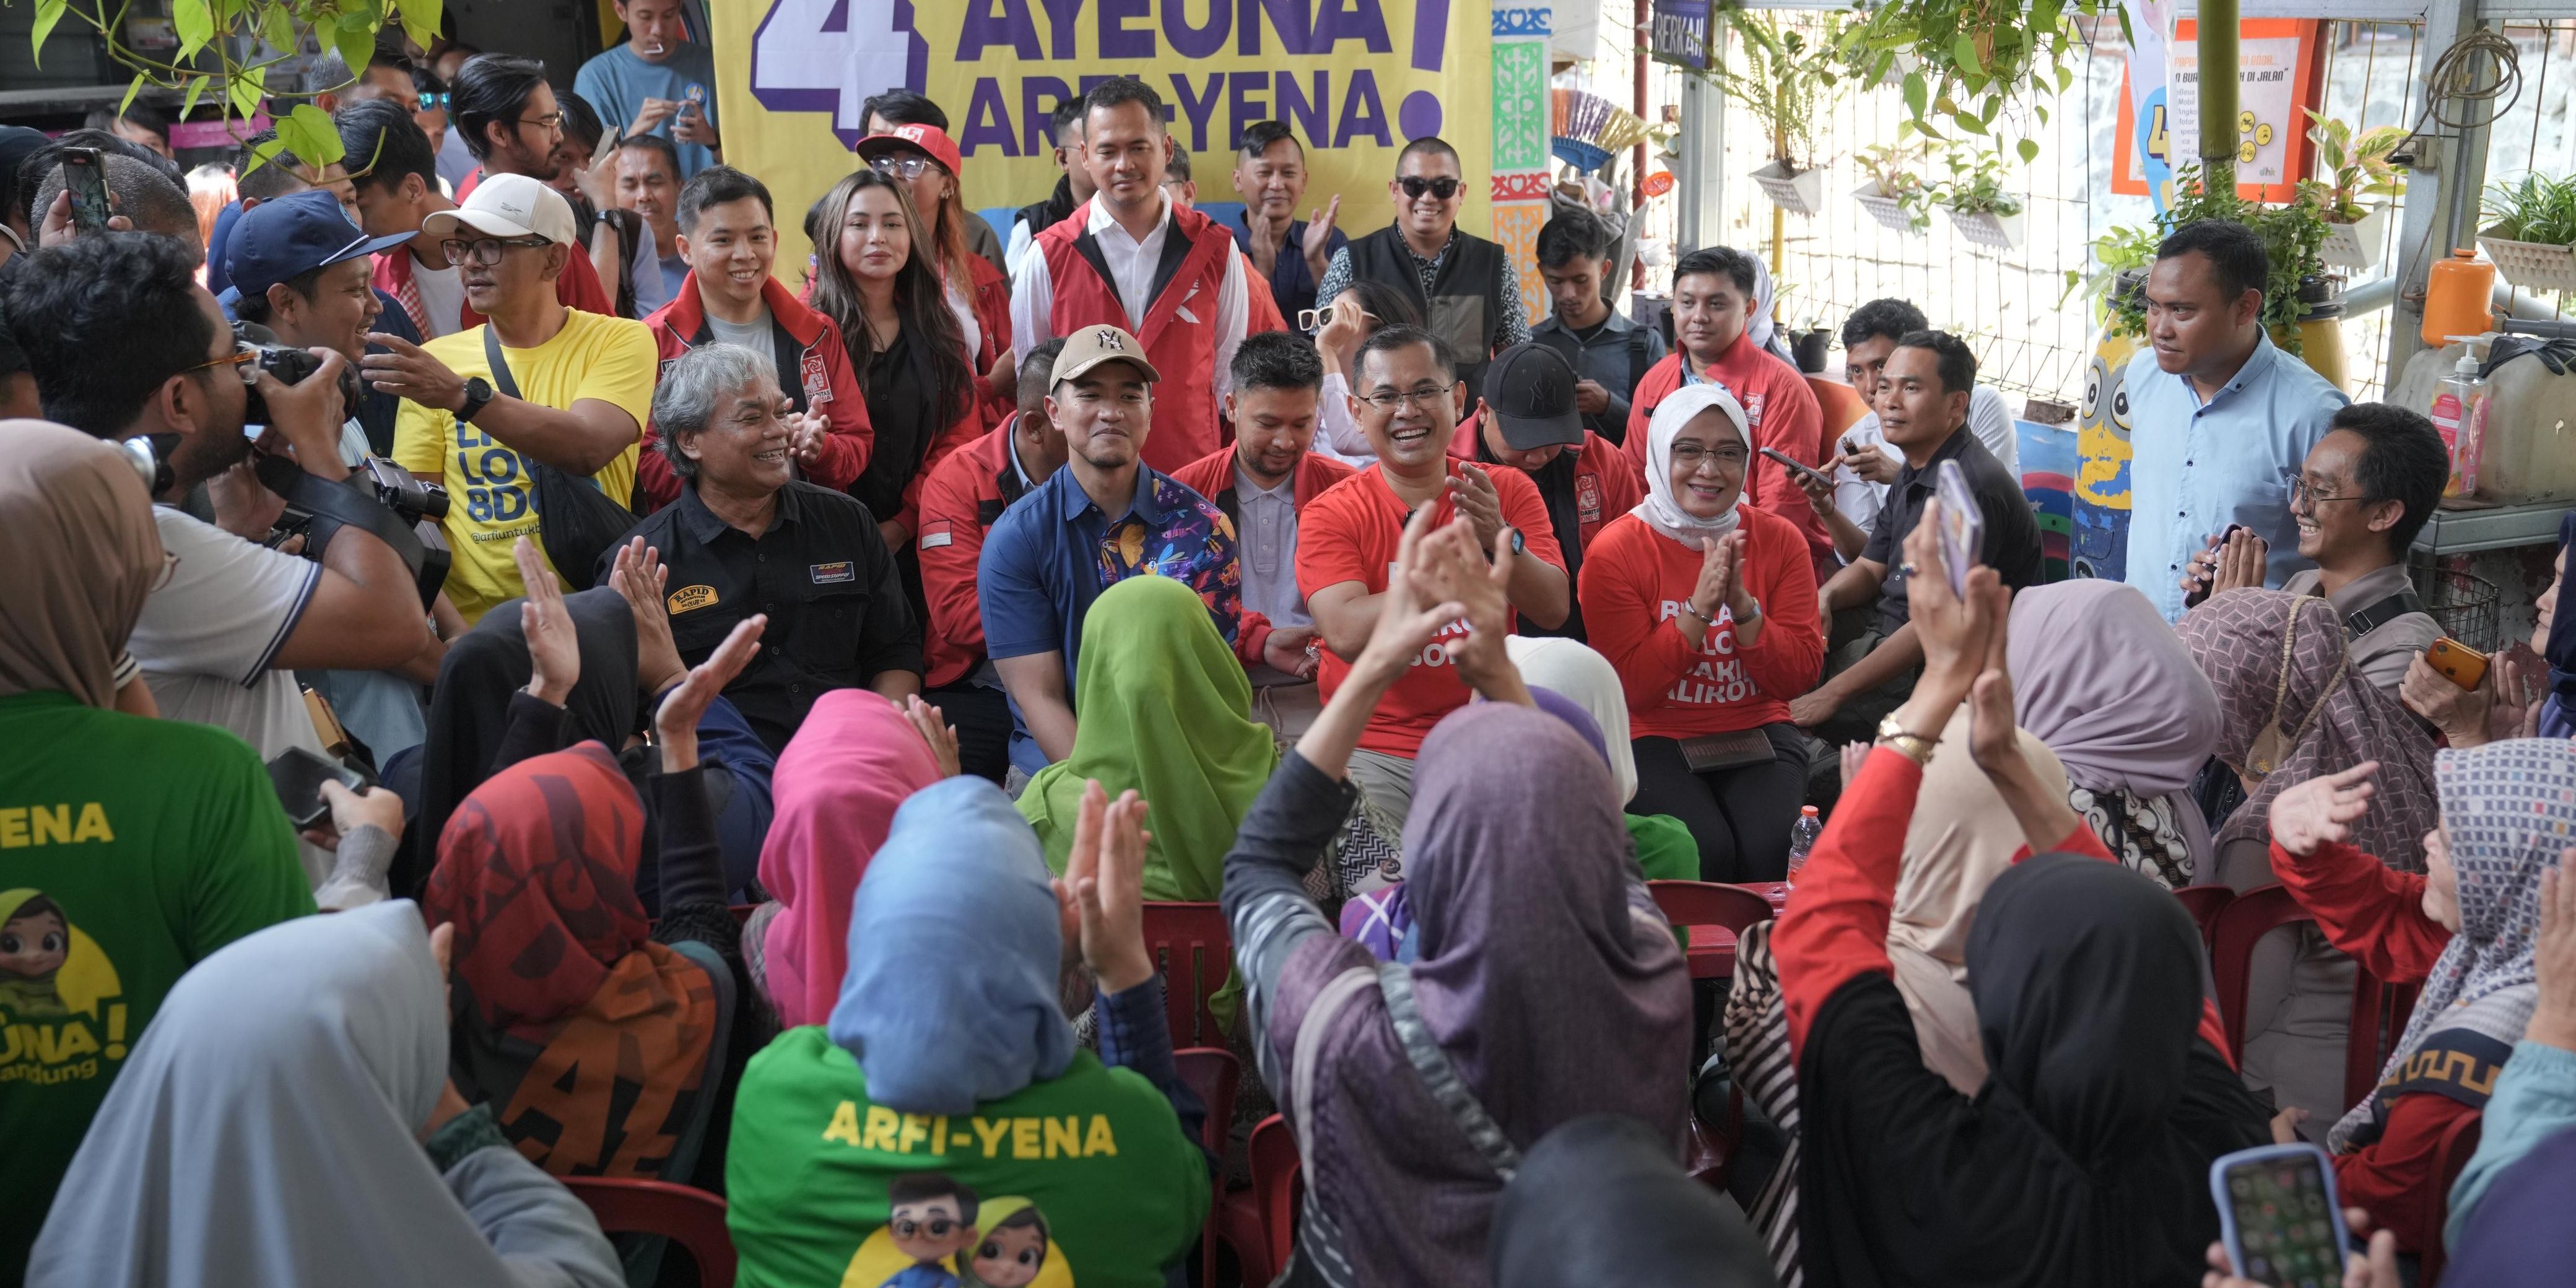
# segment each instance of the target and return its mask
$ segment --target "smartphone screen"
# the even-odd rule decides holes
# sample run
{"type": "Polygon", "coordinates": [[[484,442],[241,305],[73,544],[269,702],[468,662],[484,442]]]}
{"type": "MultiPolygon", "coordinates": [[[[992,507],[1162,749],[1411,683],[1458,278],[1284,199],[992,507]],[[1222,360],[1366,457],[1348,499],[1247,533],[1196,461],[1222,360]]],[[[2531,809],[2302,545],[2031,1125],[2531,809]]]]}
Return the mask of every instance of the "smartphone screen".
{"type": "Polygon", "coordinates": [[[65,151],[62,158],[67,189],[71,196],[71,213],[75,229],[80,232],[104,231],[111,213],[100,150],[87,148],[72,148],[65,151]]]}
{"type": "Polygon", "coordinates": [[[1940,508],[1940,548],[1945,571],[1955,594],[1964,594],[1968,574],[1981,555],[1984,523],[1983,516],[1965,480],[1963,472],[1955,460],[1943,461],[1936,472],[1936,495],[1940,508]]]}
{"type": "Polygon", "coordinates": [[[2218,1160],[2231,1252],[2239,1273],[2254,1282],[2285,1288],[2334,1288],[2342,1282],[2344,1251],[2335,1199],[2321,1150],[2293,1147],[2244,1151],[2253,1157],[2218,1160]]]}
{"type": "Polygon", "coordinates": [[[289,820],[299,829],[314,826],[329,814],[329,804],[321,793],[321,783],[335,778],[355,791],[363,782],[362,776],[304,748],[291,747],[267,764],[272,785],[289,820]]]}

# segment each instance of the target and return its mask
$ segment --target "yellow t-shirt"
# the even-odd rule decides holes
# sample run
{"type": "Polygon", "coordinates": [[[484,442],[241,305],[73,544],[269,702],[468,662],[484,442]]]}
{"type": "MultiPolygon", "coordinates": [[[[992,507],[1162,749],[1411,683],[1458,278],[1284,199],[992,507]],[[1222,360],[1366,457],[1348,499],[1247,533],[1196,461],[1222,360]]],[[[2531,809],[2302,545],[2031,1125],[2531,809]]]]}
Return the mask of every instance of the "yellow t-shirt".
{"type": "MultiPolygon", "coordinates": [[[[518,536],[539,537],[532,479],[524,457],[470,424],[457,425],[451,413],[405,401],[400,406],[392,458],[419,478],[440,480],[450,493],[450,508],[442,524],[454,556],[444,588],[456,610],[471,624],[492,606],[525,593],[511,552],[518,536]]],[[[549,408],[567,409],[582,398],[608,402],[632,414],[639,428],[648,420],[659,358],[649,329],[642,322],[572,309],[557,335],[534,349],[504,348],[520,397],[549,408]]],[[[481,326],[428,341],[423,347],[461,377],[491,378],[481,326]]],[[[632,494],[638,450],[631,445],[593,477],[607,495],[625,504],[632,494]]]]}

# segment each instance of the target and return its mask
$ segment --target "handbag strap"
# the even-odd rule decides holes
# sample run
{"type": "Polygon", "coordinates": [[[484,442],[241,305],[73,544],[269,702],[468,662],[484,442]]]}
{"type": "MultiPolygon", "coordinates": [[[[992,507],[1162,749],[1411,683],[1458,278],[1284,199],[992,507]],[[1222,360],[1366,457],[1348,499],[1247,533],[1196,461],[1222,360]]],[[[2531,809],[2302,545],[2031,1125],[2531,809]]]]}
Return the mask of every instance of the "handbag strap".
{"type": "Polygon", "coordinates": [[[502,394],[515,398],[522,397],[506,359],[495,329],[487,319],[484,329],[484,350],[496,389],[502,394]]]}
{"type": "Polygon", "coordinates": [[[1456,1066],[1431,1033],[1416,1005],[1410,967],[1387,961],[1377,965],[1378,984],[1399,1042],[1421,1083],[1505,1183],[1514,1179],[1522,1157],[1466,1084],[1456,1066]]]}

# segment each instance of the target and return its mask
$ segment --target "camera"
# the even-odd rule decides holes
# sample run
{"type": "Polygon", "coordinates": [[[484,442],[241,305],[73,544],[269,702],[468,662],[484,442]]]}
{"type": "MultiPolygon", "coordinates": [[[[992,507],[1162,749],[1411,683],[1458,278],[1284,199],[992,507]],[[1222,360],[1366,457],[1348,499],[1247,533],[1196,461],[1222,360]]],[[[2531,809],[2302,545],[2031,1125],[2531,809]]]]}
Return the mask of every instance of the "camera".
{"type": "Polygon", "coordinates": [[[388,543],[412,573],[425,610],[443,585],[453,558],[439,523],[450,507],[445,488],[418,480],[399,465],[370,455],[342,484],[327,483],[284,456],[260,456],[253,467],[263,485],[284,500],[283,511],[265,542],[275,548],[300,535],[302,556],[318,561],[341,527],[355,524],[388,543]]]}
{"type": "MultiPolygon", "coordinates": [[[[316,374],[322,362],[308,350],[282,345],[273,332],[259,324],[236,321],[232,327],[236,339],[257,353],[256,366],[284,384],[295,385],[316,374]]],[[[258,387],[248,386],[244,414],[244,425],[265,426],[271,423],[268,409],[258,387]]],[[[345,407],[354,412],[363,394],[357,371],[352,367],[345,367],[340,375],[340,385],[345,407]]]]}
{"type": "Polygon", "coordinates": [[[449,494],[442,485],[420,481],[407,470],[379,457],[368,456],[350,481],[353,486],[371,488],[377,501],[400,516],[407,523],[435,522],[445,517],[449,509],[449,494]]]}

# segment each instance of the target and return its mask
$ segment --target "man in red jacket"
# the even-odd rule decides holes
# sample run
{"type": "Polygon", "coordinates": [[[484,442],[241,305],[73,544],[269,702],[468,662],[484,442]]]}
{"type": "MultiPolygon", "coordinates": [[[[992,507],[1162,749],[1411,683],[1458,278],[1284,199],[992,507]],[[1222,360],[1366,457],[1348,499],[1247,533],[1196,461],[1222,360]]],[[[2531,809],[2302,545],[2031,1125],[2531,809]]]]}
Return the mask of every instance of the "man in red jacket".
{"type": "MultiPolygon", "coordinates": [[[[676,204],[679,249],[692,265],[669,304],[647,318],[664,369],[697,344],[733,343],[773,357],[779,383],[800,418],[791,450],[804,481],[844,491],[865,469],[874,439],[864,399],[836,324],[800,302],[770,274],[776,247],[771,195],[761,181],[726,165],[704,169],[682,189],[676,204]]],[[[648,512],[676,500],[682,485],[660,452],[646,450],[639,459],[637,487],[648,512]]],[[[648,425],[647,448],[659,439],[648,425]]]]}
{"type": "Polygon", "coordinates": [[[1170,474],[1223,444],[1217,417],[1233,353],[1247,332],[1249,309],[1244,263],[1230,232],[1204,215],[1174,205],[1161,185],[1173,145],[1165,131],[1160,96],[1140,80],[1120,76],[1097,85],[1086,97],[1084,163],[1098,191],[1074,216],[1042,232],[1015,285],[1012,312],[1015,350],[1026,353],[1047,340],[1092,325],[1112,325],[1136,336],[1161,378],[1155,387],[1152,432],[1146,441],[1144,464],[1170,474]]]}
{"type": "MultiPolygon", "coordinates": [[[[1545,505],[1570,584],[1579,586],[1582,556],[1604,525],[1635,508],[1644,498],[1643,478],[1612,443],[1584,427],[1577,397],[1578,375],[1561,354],[1543,342],[1526,342],[1504,350],[1488,366],[1476,414],[1459,427],[1448,448],[1452,456],[1518,469],[1534,483],[1545,505]]],[[[1521,634],[1587,639],[1578,602],[1559,627],[1523,626],[1521,634]]]]}
{"type": "MultiPolygon", "coordinates": [[[[1351,466],[1311,453],[1323,372],[1313,342],[1299,333],[1272,330],[1247,337],[1229,364],[1233,385],[1226,404],[1238,441],[1176,471],[1173,477],[1216,503],[1235,527],[1240,550],[1245,636],[1252,636],[1256,614],[1271,625],[1266,648],[1272,656],[1307,649],[1316,632],[1296,580],[1298,518],[1321,493],[1356,472],[1351,466]]],[[[1285,671],[1254,655],[1245,657],[1254,692],[1253,714],[1289,740],[1301,736],[1322,709],[1314,678],[1317,664],[1310,650],[1301,666],[1285,671]]]]}
{"type": "MultiPolygon", "coordinates": [[[[1722,246],[1699,249],[1682,256],[1675,266],[1674,310],[1677,350],[1650,369],[1635,391],[1623,449],[1643,481],[1648,423],[1661,398],[1686,384],[1715,381],[1733,393],[1745,411],[1756,450],[1775,449],[1812,468],[1825,464],[1821,407],[1801,373],[1748,338],[1757,274],[1755,261],[1746,253],[1722,246]]],[[[1779,461],[1757,455],[1744,499],[1795,524],[1807,538],[1820,582],[1841,569],[1830,535],[1806,494],[1779,461]]]]}
{"type": "Polygon", "coordinates": [[[916,544],[928,611],[924,634],[926,700],[939,708],[958,736],[962,769],[1001,784],[1009,769],[1008,747],[1013,721],[1005,689],[986,658],[976,576],[985,534],[1006,509],[1051,476],[1069,457],[1065,434],[1053,425],[1046,407],[1054,363],[1064,344],[1057,338],[1023,357],[1019,372],[1016,414],[989,432],[943,457],[926,475],[917,502],[920,530],[916,544]]]}

